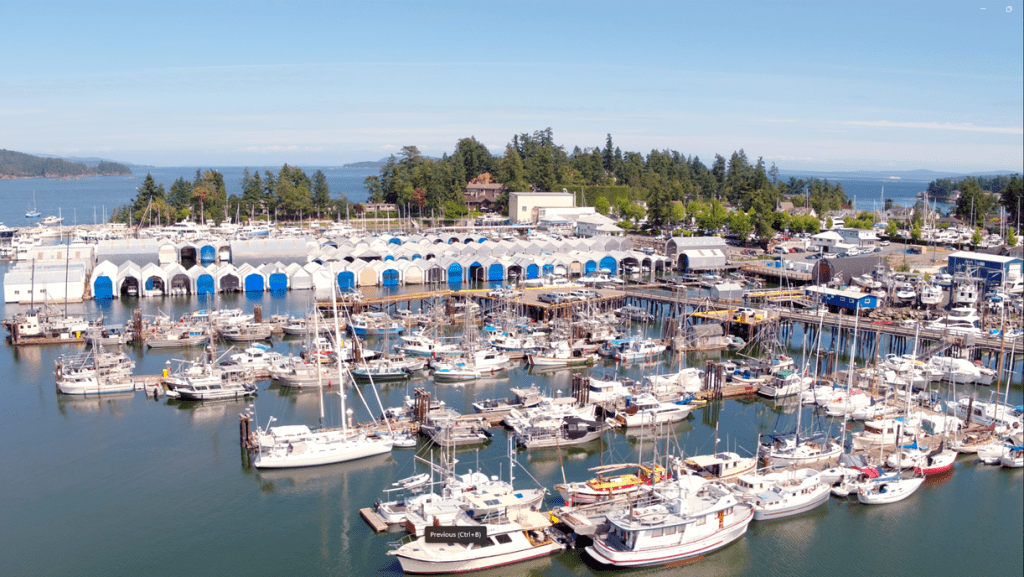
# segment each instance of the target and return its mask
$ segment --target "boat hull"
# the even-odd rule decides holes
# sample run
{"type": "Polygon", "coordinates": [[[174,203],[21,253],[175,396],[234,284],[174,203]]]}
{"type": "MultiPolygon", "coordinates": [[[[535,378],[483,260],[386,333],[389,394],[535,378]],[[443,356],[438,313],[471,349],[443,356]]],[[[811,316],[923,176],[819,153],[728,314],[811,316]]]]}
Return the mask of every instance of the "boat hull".
{"type": "Polygon", "coordinates": [[[268,454],[258,454],[253,461],[253,465],[259,469],[273,469],[300,468],[333,464],[374,456],[389,452],[392,448],[392,443],[388,441],[356,443],[350,447],[346,447],[344,442],[338,444],[338,446],[319,451],[314,450],[304,455],[290,455],[276,456],[268,454]]]}
{"type": "Polygon", "coordinates": [[[801,514],[814,509],[828,501],[832,488],[826,485],[821,485],[808,501],[787,507],[773,508],[762,508],[755,506],[754,513],[754,521],[764,521],[778,519],[795,515],[801,514]]]}
{"type": "MultiPolygon", "coordinates": [[[[483,570],[512,564],[549,555],[561,549],[560,545],[552,542],[547,544],[484,557],[475,557],[443,561],[435,559],[423,559],[411,557],[400,553],[396,554],[403,571],[409,574],[429,574],[460,573],[483,570]]],[[[482,549],[485,552],[490,547],[482,549]]]]}
{"type": "MultiPolygon", "coordinates": [[[[752,507],[747,505],[747,514],[733,524],[706,537],[684,544],[652,550],[633,551],[610,548],[604,540],[596,539],[593,545],[586,547],[585,551],[596,561],[602,564],[617,567],[635,567],[663,565],[696,557],[724,547],[744,535],[754,515],[752,507]]],[[[739,504],[737,508],[744,506],[739,504]]]]}

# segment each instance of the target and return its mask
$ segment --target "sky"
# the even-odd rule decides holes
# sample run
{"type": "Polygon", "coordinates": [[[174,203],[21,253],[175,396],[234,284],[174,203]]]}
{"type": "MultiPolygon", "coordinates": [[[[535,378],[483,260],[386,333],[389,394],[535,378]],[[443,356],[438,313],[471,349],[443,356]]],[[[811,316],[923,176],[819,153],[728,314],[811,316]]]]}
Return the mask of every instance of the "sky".
{"type": "Polygon", "coordinates": [[[705,161],[740,149],[783,170],[852,170],[1023,171],[1024,155],[1024,6],[989,2],[671,1],[667,2],[435,1],[138,1],[125,2],[0,0],[5,26],[0,39],[0,148],[38,154],[101,158],[158,166],[219,166],[334,165],[384,158],[410,144],[431,157],[451,152],[460,138],[473,137],[500,155],[514,135],[552,128],[556,143],[567,149],[603,146],[608,133],[623,151],[675,150],[705,161]]]}

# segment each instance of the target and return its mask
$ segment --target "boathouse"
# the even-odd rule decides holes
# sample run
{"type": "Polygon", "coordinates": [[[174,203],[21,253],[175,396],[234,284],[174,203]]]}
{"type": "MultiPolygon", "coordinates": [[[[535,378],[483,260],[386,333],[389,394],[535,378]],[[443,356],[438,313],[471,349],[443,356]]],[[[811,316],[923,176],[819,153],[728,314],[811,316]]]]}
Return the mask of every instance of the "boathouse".
{"type": "Polygon", "coordinates": [[[947,273],[955,275],[964,275],[982,283],[986,291],[1000,287],[1006,283],[1015,281],[1022,277],[1022,259],[1017,257],[966,251],[960,251],[949,254],[947,265],[947,273]]]}
{"type": "Polygon", "coordinates": [[[834,310],[844,310],[851,313],[855,311],[864,311],[877,308],[878,304],[877,296],[853,290],[843,290],[817,286],[812,286],[805,289],[805,294],[812,300],[818,301],[834,310]]]}

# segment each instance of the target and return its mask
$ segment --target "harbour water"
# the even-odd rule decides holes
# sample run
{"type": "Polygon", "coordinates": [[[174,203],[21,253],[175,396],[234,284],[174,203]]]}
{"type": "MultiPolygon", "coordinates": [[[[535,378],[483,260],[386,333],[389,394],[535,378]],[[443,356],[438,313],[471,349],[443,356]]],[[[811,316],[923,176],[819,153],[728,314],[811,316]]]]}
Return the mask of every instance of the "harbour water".
{"type": "MultiPolygon", "coordinates": [[[[148,398],[141,393],[81,398],[62,397],[55,392],[52,363],[59,355],[80,350],[82,345],[4,348],[0,361],[0,485],[4,490],[0,513],[0,575],[34,576],[291,575],[399,575],[399,564],[385,553],[399,534],[375,535],[357,513],[380,498],[392,481],[426,470],[412,458],[433,452],[423,446],[346,464],[302,470],[267,472],[245,468],[238,440],[239,414],[250,405],[261,427],[273,416],[279,424],[315,424],[319,416],[316,392],[289,393],[260,381],[258,398],[250,402],[190,403],[148,398]]],[[[756,524],[738,542],[686,566],[623,572],[633,574],[788,576],[935,575],[1024,575],[1024,475],[1019,471],[985,466],[961,456],[951,474],[929,481],[909,499],[894,505],[868,506],[836,499],[806,515],[756,524]]],[[[747,456],[754,450],[758,434],[795,426],[797,405],[751,398],[713,403],[671,429],[667,443],[674,452],[695,455],[726,446],[747,456]]],[[[587,468],[612,462],[634,462],[652,455],[652,441],[615,432],[587,445],[564,450],[518,451],[517,485],[533,486],[531,476],[552,492],[544,502],[551,507],[562,503],[552,488],[564,476],[572,481],[591,477],[587,468]]],[[[69,313],[105,314],[111,323],[127,320],[135,307],[176,316],[198,308],[263,307],[264,314],[302,313],[311,306],[307,290],[284,294],[228,294],[206,299],[177,297],[69,305],[69,313]]],[[[466,414],[472,400],[507,396],[509,387],[535,384],[547,391],[568,393],[572,370],[535,374],[521,366],[495,378],[461,386],[437,385],[422,379],[381,388],[385,406],[396,405],[418,385],[466,414]]],[[[613,574],[592,564],[581,551],[567,551],[551,557],[484,573],[488,575],[540,575],[558,577],[613,574]]],[[[494,438],[483,450],[458,450],[459,472],[470,468],[508,477],[506,433],[497,430],[494,438]]],[[[197,353],[133,351],[137,374],[158,374],[169,360],[197,353]]],[[[593,367],[590,372],[613,371],[632,378],[673,369],[667,357],[663,363],[593,367]]],[[[378,412],[371,396],[369,413],[350,389],[347,403],[361,421],[378,412]]],[[[337,424],[340,416],[337,394],[325,394],[327,424],[337,424]]],[[[297,352],[303,341],[274,338],[273,349],[280,352],[297,352]]],[[[1009,401],[1022,403],[1019,363],[1009,401]]],[[[958,392],[988,399],[987,387],[967,388],[958,392]]],[[[26,307],[8,304],[0,312],[6,318],[26,307]]],[[[691,354],[686,363],[701,367],[706,358],[691,354]]],[[[789,346],[798,348],[802,335],[794,331],[789,346]]],[[[811,408],[803,408],[803,423],[813,420],[811,408]]]]}

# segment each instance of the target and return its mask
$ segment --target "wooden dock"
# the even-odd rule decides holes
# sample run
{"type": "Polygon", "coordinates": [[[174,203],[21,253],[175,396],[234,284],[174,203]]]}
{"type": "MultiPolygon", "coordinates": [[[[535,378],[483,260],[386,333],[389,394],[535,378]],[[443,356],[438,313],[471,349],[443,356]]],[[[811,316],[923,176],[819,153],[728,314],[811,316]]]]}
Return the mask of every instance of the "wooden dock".
{"type": "Polygon", "coordinates": [[[370,508],[360,508],[360,514],[364,520],[375,532],[380,533],[388,531],[388,524],[374,511],[370,508]]]}

